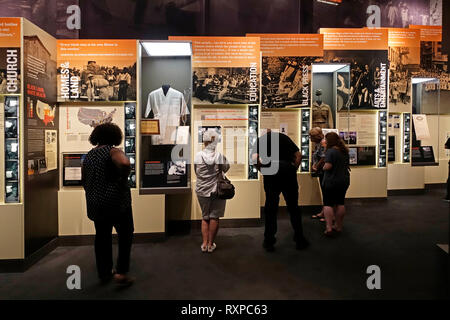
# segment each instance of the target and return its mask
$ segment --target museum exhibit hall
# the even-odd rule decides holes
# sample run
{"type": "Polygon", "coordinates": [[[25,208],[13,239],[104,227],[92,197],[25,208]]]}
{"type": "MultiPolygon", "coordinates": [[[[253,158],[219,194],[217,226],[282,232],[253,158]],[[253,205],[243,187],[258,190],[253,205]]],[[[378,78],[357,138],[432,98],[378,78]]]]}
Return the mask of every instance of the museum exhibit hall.
{"type": "MultiPolygon", "coordinates": [[[[449,0],[388,0],[229,0],[87,1],[77,0],[22,1],[0,0],[0,155],[0,239],[0,300],[185,300],[200,301],[349,300],[443,300],[449,298],[450,133],[449,0]]],[[[275,317],[276,311],[259,302],[240,310],[248,315],[266,314],[275,317]]],[[[174,316],[201,315],[202,310],[187,304],[172,310],[174,316]]],[[[224,306],[215,310],[214,318],[230,314],[224,306]]]]}

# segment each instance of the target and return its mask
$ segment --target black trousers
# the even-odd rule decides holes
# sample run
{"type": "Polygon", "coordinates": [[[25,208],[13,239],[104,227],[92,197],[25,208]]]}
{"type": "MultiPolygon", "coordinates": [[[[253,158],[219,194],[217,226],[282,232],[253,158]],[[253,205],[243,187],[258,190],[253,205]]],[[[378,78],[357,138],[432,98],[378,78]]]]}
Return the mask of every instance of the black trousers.
{"type": "Polygon", "coordinates": [[[264,236],[266,244],[273,244],[277,241],[275,237],[277,230],[277,214],[279,205],[280,193],[282,193],[285,199],[290,217],[291,224],[293,228],[295,241],[301,241],[303,238],[303,231],[300,207],[298,205],[298,196],[299,198],[297,176],[295,170],[290,170],[287,172],[280,172],[272,176],[264,176],[264,188],[266,196],[265,207],[264,211],[265,217],[265,229],[264,236]]]}
{"type": "Polygon", "coordinates": [[[117,218],[109,220],[95,220],[94,222],[96,231],[95,240],[95,251],[97,268],[98,274],[100,278],[106,278],[110,276],[113,268],[112,235],[112,228],[114,227],[118,235],[118,255],[117,259],[116,272],[123,275],[129,271],[131,249],[133,237],[134,226],[131,208],[125,213],[120,214],[117,218]]]}

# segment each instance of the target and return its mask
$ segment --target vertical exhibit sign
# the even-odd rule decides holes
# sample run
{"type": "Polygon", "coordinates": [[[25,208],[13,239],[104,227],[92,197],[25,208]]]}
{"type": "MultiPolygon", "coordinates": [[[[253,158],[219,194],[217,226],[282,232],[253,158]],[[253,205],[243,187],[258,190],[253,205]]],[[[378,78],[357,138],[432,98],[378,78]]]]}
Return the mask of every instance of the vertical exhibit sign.
{"type": "Polygon", "coordinates": [[[0,154],[5,155],[0,157],[0,172],[2,172],[0,179],[0,203],[4,202],[8,203],[21,201],[20,192],[20,183],[19,179],[20,175],[19,136],[19,128],[20,124],[18,111],[19,103],[19,97],[10,95],[19,95],[21,92],[21,48],[21,22],[20,18],[0,18],[0,154]]]}
{"type": "Polygon", "coordinates": [[[420,30],[397,28],[388,28],[388,38],[390,70],[389,79],[389,112],[411,112],[412,106],[412,77],[419,72],[420,64],[420,30]]]}
{"type": "Polygon", "coordinates": [[[193,115],[194,154],[201,150],[203,145],[202,134],[206,129],[214,129],[222,136],[217,147],[219,151],[225,155],[231,164],[231,168],[227,176],[236,179],[249,179],[249,172],[253,170],[247,166],[249,149],[248,137],[249,133],[249,106],[259,105],[260,87],[260,64],[261,58],[259,37],[193,37],[171,36],[168,40],[192,40],[193,56],[193,73],[192,77],[193,87],[192,93],[193,115]]]}
{"type": "Polygon", "coordinates": [[[311,103],[311,64],[323,58],[323,35],[319,34],[248,34],[248,36],[260,37],[262,57],[262,99],[261,104],[263,109],[270,108],[283,108],[310,107],[311,103]]]}
{"type": "Polygon", "coordinates": [[[288,135],[302,150],[302,159],[301,172],[309,172],[310,143],[309,139],[312,87],[312,64],[323,60],[323,34],[248,34],[248,36],[260,36],[262,57],[261,103],[263,110],[261,114],[261,132],[265,133],[267,129],[288,135]]]}
{"type": "MultiPolygon", "coordinates": [[[[411,29],[416,29],[420,30],[420,70],[417,77],[427,81],[415,85],[416,89],[416,98],[412,114],[428,114],[428,121],[430,121],[430,131],[432,139],[423,141],[417,137],[417,133],[416,122],[412,122],[411,131],[411,140],[414,153],[417,153],[417,148],[423,151],[426,148],[430,148],[434,153],[436,159],[431,161],[431,163],[440,162],[440,165],[447,167],[446,154],[444,146],[445,142],[445,135],[438,130],[448,127],[448,116],[450,113],[450,76],[448,68],[448,56],[442,46],[443,34],[443,30],[442,26],[409,25],[411,29]],[[439,126],[431,124],[438,119],[439,126]],[[423,143],[429,145],[424,147],[423,143]]],[[[416,161],[417,157],[412,157],[413,165],[416,161]]]]}
{"type": "MultiPolygon", "coordinates": [[[[440,81],[428,82],[425,86],[425,90],[429,97],[428,101],[437,101],[437,95],[440,94],[440,114],[450,114],[450,76],[448,68],[448,54],[444,54],[442,47],[442,26],[432,26],[410,25],[410,29],[416,29],[420,30],[420,69],[416,77],[423,78],[434,78],[440,81]]],[[[424,106],[426,111],[432,113],[437,113],[436,106],[429,106],[424,106]]]]}
{"type": "MultiPolygon", "coordinates": [[[[389,71],[388,50],[388,29],[337,29],[324,28],[319,30],[324,36],[324,63],[343,63],[350,64],[350,96],[346,106],[350,113],[340,113],[337,124],[340,134],[349,144],[352,157],[351,164],[359,166],[377,166],[378,160],[377,150],[379,145],[378,129],[379,117],[375,111],[386,113],[388,106],[388,75],[389,71]],[[364,111],[362,112],[351,112],[353,111],[364,111]]],[[[381,166],[385,166],[384,160],[381,166]]]]}
{"type": "Polygon", "coordinates": [[[59,184],[58,159],[58,108],[56,100],[56,39],[27,20],[23,18],[23,48],[24,63],[23,82],[24,90],[23,105],[24,127],[23,166],[25,174],[24,188],[25,214],[25,256],[32,254],[53,239],[58,235],[58,202],[57,193],[59,184]]]}
{"type": "MultiPolygon", "coordinates": [[[[388,35],[389,57],[390,66],[389,83],[389,107],[388,126],[387,130],[388,134],[388,161],[395,162],[397,156],[401,159],[407,159],[409,156],[409,139],[408,145],[402,146],[405,141],[405,137],[402,138],[401,113],[404,117],[412,112],[413,96],[413,91],[412,78],[420,72],[420,30],[401,28],[388,28],[388,35]]],[[[407,133],[403,131],[403,136],[407,133]]]]}

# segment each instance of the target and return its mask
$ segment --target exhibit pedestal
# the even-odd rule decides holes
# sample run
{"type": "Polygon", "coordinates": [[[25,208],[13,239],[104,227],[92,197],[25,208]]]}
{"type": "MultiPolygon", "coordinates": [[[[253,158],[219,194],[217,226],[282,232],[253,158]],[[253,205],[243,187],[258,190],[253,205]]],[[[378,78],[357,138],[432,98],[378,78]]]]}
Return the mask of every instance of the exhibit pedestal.
{"type": "Polygon", "coordinates": [[[448,163],[449,159],[442,159],[440,160],[439,161],[439,166],[432,166],[426,167],[424,168],[425,172],[425,184],[445,184],[447,180],[449,167],[448,163]]]}
{"type": "Polygon", "coordinates": [[[412,167],[410,163],[394,163],[388,165],[388,191],[405,190],[423,190],[425,187],[424,179],[425,177],[425,172],[424,167],[412,167]]]}
{"type": "MultiPolygon", "coordinates": [[[[59,236],[76,236],[91,235],[95,234],[94,223],[88,219],[86,209],[85,194],[83,189],[79,188],[62,188],[58,193],[59,231],[59,236]]],[[[157,234],[165,232],[165,195],[139,195],[138,189],[131,189],[132,198],[133,214],[135,234],[157,234]]]]}
{"type": "Polygon", "coordinates": [[[24,250],[24,208],[23,204],[0,204],[0,226],[4,226],[0,234],[0,260],[24,259],[25,255],[24,250]]]}
{"type": "Polygon", "coordinates": [[[351,169],[350,186],[347,192],[346,198],[350,199],[353,198],[387,198],[387,190],[388,168],[360,168],[356,168],[352,167],[351,169]]]}

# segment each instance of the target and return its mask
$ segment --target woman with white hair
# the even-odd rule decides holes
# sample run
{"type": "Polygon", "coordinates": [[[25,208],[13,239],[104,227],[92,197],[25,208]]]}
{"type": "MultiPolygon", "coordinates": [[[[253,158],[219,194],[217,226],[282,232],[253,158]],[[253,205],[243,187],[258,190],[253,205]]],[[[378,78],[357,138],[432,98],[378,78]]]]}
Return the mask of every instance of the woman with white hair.
{"type": "Polygon", "coordinates": [[[219,218],[224,216],[226,201],[217,197],[217,186],[219,177],[229,170],[230,166],[226,158],[220,153],[215,150],[219,141],[219,135],[215,129],[208,129],[203,134],[202,138],[205,148],[201,151],[197,153],[194,159],[194,166],[197,179],[196,184],[196,192],[199,204],[202,211],[202,239],[201,252],[213,252],[216,248],[214,241],[219,228],[219,218]]]}

